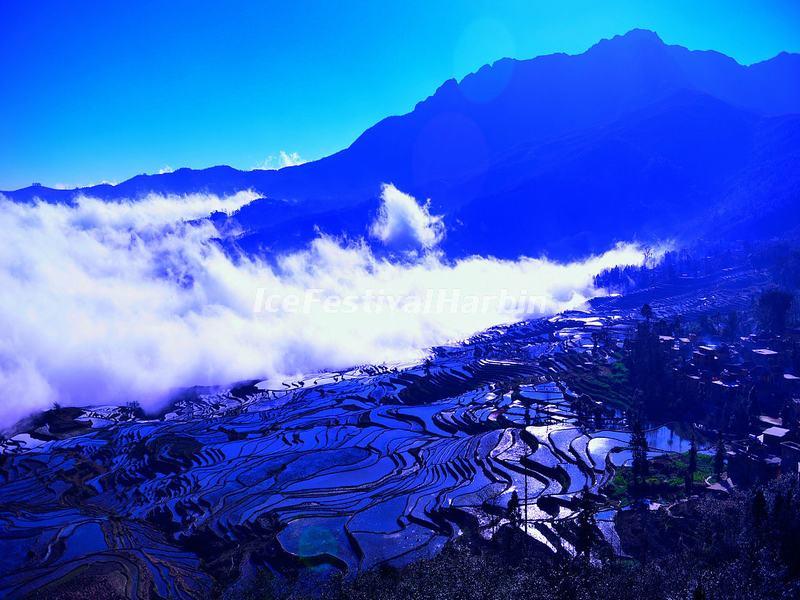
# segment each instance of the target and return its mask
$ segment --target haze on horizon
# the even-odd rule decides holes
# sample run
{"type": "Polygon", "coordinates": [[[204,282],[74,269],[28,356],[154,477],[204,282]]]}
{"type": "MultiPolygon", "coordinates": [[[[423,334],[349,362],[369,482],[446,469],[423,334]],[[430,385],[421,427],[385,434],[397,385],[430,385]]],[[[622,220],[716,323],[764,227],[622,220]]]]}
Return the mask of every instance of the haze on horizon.
{"type": "Polygon", "coordinates": [[[587,2],[542,3],[512,2],[500,7],[477,1],[463,3],[457,14],[451,14],[446,3],[411,2],[388,8],[359,3],[318,7],[312,19],[302,7],[244,2],[222,9],[203,3],[138,4],[130,7],[5,4],[0,11],[0,67],[4,76],[4,92],[0,99],[0,189],[14,189],[34,183],[71,187],[126,179],[138,173],[225,164],[244,169],[278,167],[325,156],[349,145],[361,132],[387,115],[405,113],[450,77],[460,78],[501,57],[527,58],[554,52],[580,53],[598,40],[639,27],[655,30],[665,42],[695,49],[716,49],[747,65],[786,51],[800,51],[800,7],[791,1],[749,2],[677,2],[649,4],[621,1],[600,7],[587,2]],[[353,40],[342,48],[340,39],[353,40]],[[712,21],[715,27],[697,26],[712,21]]]}

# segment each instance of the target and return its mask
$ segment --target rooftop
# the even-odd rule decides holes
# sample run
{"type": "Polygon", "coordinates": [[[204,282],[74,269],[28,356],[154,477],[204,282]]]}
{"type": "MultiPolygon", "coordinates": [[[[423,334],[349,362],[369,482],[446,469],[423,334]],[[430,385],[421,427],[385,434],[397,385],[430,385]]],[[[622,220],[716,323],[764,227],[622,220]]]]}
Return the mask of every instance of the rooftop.
{"type": "Polygon", "coordinates": [[[776,426],[772,426],[764,430],[762,434],[767,435],[774,437],[783,437],[790,432],[789,430],[781,427],[776,426]]]}

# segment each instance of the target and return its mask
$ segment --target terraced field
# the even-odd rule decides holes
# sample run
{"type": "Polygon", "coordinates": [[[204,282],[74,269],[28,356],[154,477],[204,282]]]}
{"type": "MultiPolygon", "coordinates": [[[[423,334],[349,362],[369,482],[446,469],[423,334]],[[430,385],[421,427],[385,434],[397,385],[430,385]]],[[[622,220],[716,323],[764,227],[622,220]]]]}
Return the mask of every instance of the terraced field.
{"type": "MultiPolygon", "coordinates": [[[[616,341],[631,324],[634,309],[620,299],[604,301],[590,313],[576,313],[490,330],[462,344],[435,349],[431,359],[420,365],[366,366],[346,372],[322,374],[295,382],[250,382],[222,390],[198,390],[181,398],[160,418],[147,419],[121,408],[101,407],[76,410],[67,428],[47,424],[4,441],[0,458],[0,597],[22,597],[36,590],[54,590],[77,582],[98,581],[121,596],[199,598],[265,567],[284,574],[310,567],[355,572],[381,563],[400,564],[432,553],[467,526],[488,536],[504,521],[513,491],[521,501],[521,528],[552,551],[572,552],[570,525],[576,514],[578,493],[598,490],[629,457],[629,435],[602,388],[572,390],[565,382],[570,374],[590,367],[588,360],[612,362],[616,341]],[[592,331],[607,330],[612,340],[606,349],[592,350],[592,331]]],[[[684,451],[687,445],[664,426],[650,432],[652,452],[684,451]]],[[[599,495],[598,529],[613,544],[613,525],[599,495]]],[[[681,289],[681,301],[695,306],[698,294],[681,289]]]]}

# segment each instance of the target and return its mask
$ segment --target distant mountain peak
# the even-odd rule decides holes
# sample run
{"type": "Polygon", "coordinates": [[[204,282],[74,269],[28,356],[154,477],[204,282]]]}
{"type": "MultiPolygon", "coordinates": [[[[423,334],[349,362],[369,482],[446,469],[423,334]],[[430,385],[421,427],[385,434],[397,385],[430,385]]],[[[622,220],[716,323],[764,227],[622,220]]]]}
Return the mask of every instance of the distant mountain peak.
{"type": "Polygon", "coordinates": [[[607,48],[655,47],[667,48],[668,46],[656,32],[651,30],[646,29],[634,28],[623,34],[617,34],[610,38],[605,38],[596,43],[592,48],[600,47],[607,48]]]}
{"type": "Polygon", "coordinates": [[[624,34],[615,36],[615,38],[619,38],[634,41],[654,42],[664,44],[664,42],[656,32],[652,30],[641,28],[633,28],[624,34]]]}

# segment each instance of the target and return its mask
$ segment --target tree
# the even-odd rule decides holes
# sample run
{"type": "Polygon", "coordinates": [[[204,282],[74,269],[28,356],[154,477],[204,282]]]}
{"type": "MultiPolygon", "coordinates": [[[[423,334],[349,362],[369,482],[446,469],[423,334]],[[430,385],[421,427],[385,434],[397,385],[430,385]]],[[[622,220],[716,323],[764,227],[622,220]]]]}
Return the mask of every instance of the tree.
{"type": "Polygon", "coordinates": [[[669,356],[654,327],[650,322],[642,322],[637,325],[634,335],[626,339],[625,362],[630,374],[630,381],[639,396],[639,400],[642,405],[643,413],[651,417],[662,415],[665,410],[675,408],[672,404],[675,400],[675,378],[671,376],[669,365],[669,356]]]}
{"type": "Polygon", "coordinates": [[[697,448],[694,433],[692,433],[689,454],[689,460],[685,476],[685,488],[687,495],[692,492],[694,476],[697,468],[697,448]]]}
{"type": "Polygon", "coordinates": [[[654,251],[652,247],[647,245],[642,248],[643,254],[643,260],[642,264],[643,268],[647,268],[654,265],[654,251]]]}
{"type": "Polygon", "coordinates": [[[638,488],[642,487],[649,473],[649,467],[647,458],[648,446],[641,418],[640,412],[635,410],[630,413],[629,419],[631,430],[632,469],[634,482],[634,486],[638,488]]]}
{"type": "Polygon", "coordinates": [[[766,499],[762,489],[760,487],[753,497],[751,505],[751,514],[754,527],[757,531],[762,529],[766,521],[768,514],[766,499]]]}
{"type": "Polygon", "coordinates": [[[426,376],[429,376],[433,364],[433,360],[429,357],[427,357],[424,362],[423,365],[423,369],[426,376]]]}
{"type": "Polygon", "coordinates": [[[725,337],[730,340],[734,339],[739,333],[740,327],[738,311],[732,310],[734,311],[729,312],[724,332],[725,337]]]}
{"type": "Polygon", "coordinates": [[[797,408],[795,400],[791,398],[785,400],[784,404],[781,410],[782,427],[790,429],[796,425],[797,419],[797,408]]]}
{"type": "Polygon", "coordinates": [[[749,427],[750,417],[753,412],[753,401],[755,397],[755,387],[751,386],[749,389],[741,388],[736,394],[734,400],[734,405],[729,425],[732,430],[737,433],[746,431],[749,427]]]}
{"type": "Polygon", "coordinates": [[[654,312],[651,306],[647,303],[642,306],[640,311],[641,315],[645,318],[648,323],[648,325],[653,316],[654,312]]]}
{"type": "Polygon", "coordinates": [[[576,520],[576,541],[575,545],[576,557],[581,557],[587,561],[589,560],[595,536],[594,531],[594,519],[592,509],[592,503],[589,494],[588,486],[585,485],[581,494],[578,499],[578,512],[576,520]]]}
{"type": "MultiPolygon", "coordinates": [[[[529,499],[528,480],[527,469],[524,473],[524,500],[525,504],[524,515],[524,529],[526,536],[528,532],[528,505],[529,499]]],[[[531,399],[523,397],[519,390],[519,386],[516,386],[517,393],[524,404],[525,408],[525,421],[526,429],[531,426],[530,411],[531,399]]],[[[526,442],[525,446],[526,450],[524,459],[528,459],[528,445],[526,442]]]]}
{"type": "Polygon", "coordinates": [[[521,524],[522,518],[519,498],[516,490],[513,490],[506,509],[506,517],[512,527],[519,528],[521,524]]]}
{"type": "Polygon", "coordinates": [[[775,333],[780,333],[785,329],[788,312],[792,304],[793,296],[790,292],[777,288],[773,288],[762,292],[757,301],[757,315],[760,326],[762,330],[775,333]]]}
{"type": "Polygon", "coordinates": [[[717,441],[714,459],[714,471],[718,478],[720,478],[724,470],[724,467],[726,451],[725,445],[721,434],[720,434],[717,441]]]}
{"type": "Polygon", "coordinates": [[[492,485],[482,488],[478,495],[483,512],[489,519],[489,530],[492,538],[493,537],[500,523],[501,517],[494,510],[497,506],[497,501],[503,490],[495,490],[492,485]]]}

